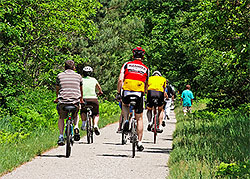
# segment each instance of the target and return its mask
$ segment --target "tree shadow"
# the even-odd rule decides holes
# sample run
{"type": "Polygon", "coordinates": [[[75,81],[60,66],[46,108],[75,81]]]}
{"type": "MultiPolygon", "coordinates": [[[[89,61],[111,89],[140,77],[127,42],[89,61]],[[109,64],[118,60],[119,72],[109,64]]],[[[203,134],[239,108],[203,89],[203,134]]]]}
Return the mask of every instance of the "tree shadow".
{"type": "Polygon", "coordinates": [[[54,158],[66,158],[66,155],[52,155],[42,154],[37,156],[41,157],[54,158]]]}
{"type": "Polygon", "coordinates": [[[114,154],[101,154],[103,155],[98,155],[96,156],[107,157],[114,157],[124,158],[128,158],[132,157],[128,155],[114,154]]]}
{"type": "Polygon", "coordinates": [[[172,148],[147,148],[142,152],[151,153],[159,153],[170,154],[170,153],[172,150],[172,148]]]}
{"type": "Polygon", "coordinates": [[[110,142],[106,142],[102,144],[111,145],[123,145],[120,143],[114,143],[110,142]]]}

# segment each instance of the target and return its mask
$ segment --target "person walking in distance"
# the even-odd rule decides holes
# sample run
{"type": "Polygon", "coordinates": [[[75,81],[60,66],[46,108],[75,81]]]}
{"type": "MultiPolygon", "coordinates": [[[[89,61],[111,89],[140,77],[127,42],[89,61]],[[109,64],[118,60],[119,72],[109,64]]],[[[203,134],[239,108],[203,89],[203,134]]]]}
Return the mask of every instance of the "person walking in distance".
{"type": "Polygon", "coordinates": [[[59,133],[60,133],[58,141],[58,145],[64,145],[64,139],[63,135],[64,127],[64,121],[67,117],[67,112],[63,110],[63,107],[66,106],[71,105],[76,106],[77,110],[74,112],[73,117],[75,126],[74,131],[74,138],[75,142],[80,140],[80,136],[78,126],[79,116],[78,118],[79,105],[80,101],[81,103],[83,102],[82,95],[83,97],[82,86],[82,79],[81,75],[75,72],[75,64],[73,60],[67,60],[65,63],[65,71],[58,74],[56,80],[56,96],[57,96],[54,102],[57,103],[57,109],[59,116],[58,125],[59,129],[59,133]]]}
{"type": "Polygon", "coordinates": [[[190,85],[186,85],[186,89],[182,92],[181,99],[181,104],[183,107],[183,111],[185,116],[187,112],[190,112],[191,114],[191,105],[192,107],[194,97],[192,92],[191,89],[190,91],[191,87],[190,85]]]}
{"type": "Polygon", "coordinates": [[[122,95],[122,114],[126,122],[126,120],[128,120],[129,109],[130,97],[131,94],[136,95],[138,98],[137,103],[135,107],[135,111],[136,115],[135,115],[137,122],[137,130],[138,138],[137,149],[142,152],[144,148],[142,144],[143,128],[143,97],[145,93],[146,88],[149,75],[149,70],[147,66],[142,63],[143,57],[144,59],[145,50],[140,47],[137,47],[132,50],[133,56],[133,61],[126,62],[122,67],[120,71],[117,88],[117,97],[115,98],[119,99],[122,95]],[[123,91],[120,95],[121,90],[122,87],[123,91]]]}

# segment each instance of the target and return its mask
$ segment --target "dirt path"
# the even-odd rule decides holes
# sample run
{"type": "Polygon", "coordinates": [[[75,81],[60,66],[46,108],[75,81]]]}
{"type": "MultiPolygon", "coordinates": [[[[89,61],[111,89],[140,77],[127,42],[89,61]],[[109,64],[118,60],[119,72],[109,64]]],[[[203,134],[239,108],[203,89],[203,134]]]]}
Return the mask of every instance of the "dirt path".
{"type": "Polygon", "coordinates": [[[53,149],[35,158],[30,162],[23,165],[12,172],[3,176],[4,179],[13,178],[17,179],[18,178],[22,179],[27,178],[31,179],[46,178],[60,179],[65,178],[100,179],[122,179],[126,178],[141,179],[153,179],[151,178],[164,179],[168,174],[168,170],[167,163],[172,146],[172,134],[175,129],[176,118],[172,110],[168,121],[163,133],[157,136],[157,144],[153,144],[153,133],[146,131],[146,127],[147,123],[144,111],[144,129],[143,144],[145,148],[143,152],[136,152],[135,158],[131,158],[132,150],[131,152],[132,147],[129,142],[125,145],[120,145],[121,135],[116,133],[116,131],[118,124],[113,124],[101,129],[101,136],[94,136],[94,144],[87,144],[84,136],[80,141],[75,143],[72,149],[72,154],[69,158],[65,158],[65,146],[53,149]]]}

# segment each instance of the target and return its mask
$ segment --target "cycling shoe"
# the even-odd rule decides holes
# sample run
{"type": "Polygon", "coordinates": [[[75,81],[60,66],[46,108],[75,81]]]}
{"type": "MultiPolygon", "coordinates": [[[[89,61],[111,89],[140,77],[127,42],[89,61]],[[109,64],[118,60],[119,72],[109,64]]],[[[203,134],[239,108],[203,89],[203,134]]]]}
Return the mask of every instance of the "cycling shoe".
{"type": "Polygon", "coordinates": [[[80,135],[79,130],[80,129],[76,128],[74,130],[74,141],[79,141],[80,139],[80,135]]]}

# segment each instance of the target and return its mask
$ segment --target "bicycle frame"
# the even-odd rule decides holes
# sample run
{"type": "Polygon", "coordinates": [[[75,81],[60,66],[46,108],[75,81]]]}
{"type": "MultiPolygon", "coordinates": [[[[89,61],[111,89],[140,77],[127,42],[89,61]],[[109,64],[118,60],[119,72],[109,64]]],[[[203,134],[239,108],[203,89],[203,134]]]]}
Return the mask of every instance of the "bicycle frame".
{"type": "Polygon", "coordinates": [[[87,142],[88,144],[93,143],[93,130],[94,132],[93,123],[92,112],[91,110],[93,107],[89,105],[85,105],[87,106],[83,106],[85,107],[87,112],[86,113],[86,120],[87,118],[86,122],[86,126],[87,138],[87,142]]]}
{"type": "Polygon", "coordinates": [[[66,138],[66,157],[68,158],[70,156],[71,152],[71,145],[72,147],[74,142],[73,139],[73,123],[72,114],[76,108],[75,106],[66,106],[65,105],[64,110],[68,112],[68,116],[66,122],[65,132],[66,138]]]}
{"type": "Polygon", "coordinates": [[[154,107],[153,105],[154,111],[154,117],[153,124],[153,128],[152,132],[154,132],[154,145],[156,142],[157,132],[157,128],[159,124],[159,113],[158,104],[158,100],[156,97],[154,100],[153,98],[154,107]]]}

